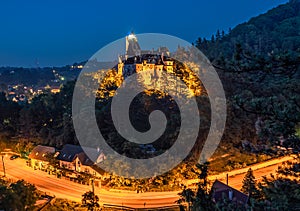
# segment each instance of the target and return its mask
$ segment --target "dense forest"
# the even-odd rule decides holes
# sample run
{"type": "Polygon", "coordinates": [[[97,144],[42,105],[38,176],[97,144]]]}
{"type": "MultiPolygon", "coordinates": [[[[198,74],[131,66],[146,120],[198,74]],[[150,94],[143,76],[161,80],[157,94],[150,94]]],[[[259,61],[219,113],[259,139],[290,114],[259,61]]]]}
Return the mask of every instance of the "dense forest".
{"type": "MultiPolygon", "coordinates": [[[[198,38],[194,45],[201,50],[212,62],[219,74],[226,92],[228,111],[228,115],[225,132],[219,150],[219,154],[234,148],[238,153],[277,154],[275,146],[280,145],[287,147],[292,147],[295,151],[299,150],[299,136],[300,108],[300,89],[299,85],[300,75],[299,65],[300,61],[300,5],[299,1],[291,1],[252,19],[247,22],[239,25],[225,33],[224,31],[219,31],[208,40],[204,38],[198,38]]],[[[0,124],[1,140],[7,140],[7,143],[17,143],[25,148],[28,143],[41,144],[60,147],[67,143],[78,144],[73,127],[71,112],[72,95],[75,81],[68,81],[63,86],[60,93],[54,94],[46,92],[35,97],[30,104],[20,105],[6,99],[5,94],[0,95],[0,124]]],[[[111,96],[107,94],[105,99],[98,102],[97,107],[100,113],[109,110],[111,96]]],[[[118,143],[121,151],[126,152],[128,145],[118,143]]],[[[201,96],[197,98],[199,102],[206,102],[205,96],[201,96]]],[[[110,91],[113,87],[108,87],[110,91]]]]}
{"type": "Polygon", "coordinates": [[[299,26],[300,22],[299,11],[299,0],[291,0],[289,3],[281,5],[271,10],[266,13],[250,19],[248,22],[237,25],[235,28],[228,30],[228,34],[223,31],[225,30],[218,30],[215,35],[212,35],[211,39],[200,38],[194,43],[211,61],[218,60],[220,63],[223,60],[231,60],[235,54],[234,48],[235,50],[237,44],[241,45],[246,53],[255,53],[255,56],[273,54],[277,55],[281,53],[290,53],[296,56],[297,52],[299,53],[300,40],[299,35],[299,26]]]}
{"type": "Polygon", "coordinates": [[[199,38],[195,45],[208,56],[219,73],[225,89],[228,101],[228,107],[229,117],[227,121],[227,127],[230,131],[224,136],[235,136],[231,138],[224,138],[227,140],[237,140],[231,143],[237,143],[246,140],[252,142],[277,143],[281,140],[295,140],[296,131],[299,127],[299,104],[300,90],[298,85],[300,77],[299,69],[300,59],[300,5],[299,1],[290,1],[290,2],[273,9],[262,15],[251,19],[246,23],[241,24],[228,32],[228,34],[219,31],[209,40],[199,38]]]}

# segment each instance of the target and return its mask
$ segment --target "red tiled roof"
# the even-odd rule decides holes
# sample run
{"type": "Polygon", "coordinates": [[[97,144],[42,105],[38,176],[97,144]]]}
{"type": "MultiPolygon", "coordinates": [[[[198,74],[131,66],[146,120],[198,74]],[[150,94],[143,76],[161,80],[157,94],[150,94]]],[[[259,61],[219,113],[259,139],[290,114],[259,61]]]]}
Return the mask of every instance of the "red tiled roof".
{"type": "Polygon", "coordinates": [[[39,145],[35,147],[34,148],[29,155],[30,160],[31,159],[34,159],[44,161],[48,161],[47,156],[48,154],[52,154],[55,153],[55,148],[53,147],[39,145]]]}

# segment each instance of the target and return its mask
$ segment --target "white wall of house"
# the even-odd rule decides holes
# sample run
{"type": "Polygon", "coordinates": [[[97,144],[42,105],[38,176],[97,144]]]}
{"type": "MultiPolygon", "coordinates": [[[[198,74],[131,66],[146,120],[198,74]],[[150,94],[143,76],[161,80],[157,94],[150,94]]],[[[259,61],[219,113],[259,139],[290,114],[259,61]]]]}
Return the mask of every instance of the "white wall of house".
{"type": "Polygon", "coordinates": [[[47,167],[49,163],[50,162],[44,161],[43,161],[31,158],[30,160],[31,164],[31,167],[40,169],[47,168],[47,167]]]}
{"type": "Polygon", "coordinates": [[[59,163],[61,168],[69,169],[70,170],[75,171],[76,169],[75,163],[74,162],[62,161],[60,159],[59,163]]]}

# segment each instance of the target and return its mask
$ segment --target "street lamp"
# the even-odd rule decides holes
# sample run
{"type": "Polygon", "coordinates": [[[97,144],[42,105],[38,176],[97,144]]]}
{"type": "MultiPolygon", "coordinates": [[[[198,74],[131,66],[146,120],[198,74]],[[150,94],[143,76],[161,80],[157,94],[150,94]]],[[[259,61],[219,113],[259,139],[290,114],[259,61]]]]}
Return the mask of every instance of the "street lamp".
{"type": "Polygon", "coordinates": [[[95,191],[94,182],[95,178],[94,177],[94,172],[91,179],[92,183],[92,188],[93,200],[93,204],[92,211],[94,210],[95,202],[96,201],[95,198],[96,200],[95,195],[95,191]]]}
{"type": "Polygon", "coordinates": [[[2,159],[3,169],[4,177],[6,177],[5,165],[4,160],[4,155],[2,153],[2,159]]]}

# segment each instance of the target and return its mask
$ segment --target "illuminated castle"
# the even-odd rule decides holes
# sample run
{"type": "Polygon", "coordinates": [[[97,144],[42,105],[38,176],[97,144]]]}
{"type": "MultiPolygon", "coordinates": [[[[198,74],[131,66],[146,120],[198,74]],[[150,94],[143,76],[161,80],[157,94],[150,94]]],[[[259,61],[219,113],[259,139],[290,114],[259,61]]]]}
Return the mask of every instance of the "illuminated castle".
{"type": "Polygon", "coordinates": [[[119,58],[119,62],[117,68],[118,74],[123,75],[124,79],[133,74],[136,73],[147,70],[160,71],[164,70],[168,72],[173,72],[174,68],[173,69],[174,61],[168,58],[170,54],[169,50],[165,47],[160,47],[155,51],[154,49],[150,50],[141,50],[137,39],[134,34],[129,34],[131,35],[126,36],[126,52],[124,56],[119,58]]]}
{"type": "MultiPolygon", "coordinates": [[[[171,59],[169,49],[165,47],[160,47],[156,50],[141,50],[141,49],[136,36],[132,33],[126,37],[126,50],[125,55],[119,57],[119,61],[115,68],[117,70],[117,74],[125,79],[133,74],[148,70],[152,70],[153,71],[148,71],[143,74],[143,78],[141,82],[145,85],[150,85],[152,80],[155,80],[158,73],[157,71],[165,71],[173,75],[174,77],[173,79],[169,79],[162,84],[155,83],[158,89],[164,86],[170,88],[181,91],[181,85],[177,83],[175,79],[177,75],[175,65],[175,60],[171,59]]],[[[181,75],[183,82],[188,86],[189,90],[188,95],[201,95],[202,91],[201,83],[194,74],[189,73],[187,68],[185,74],[181,75]]]]}

